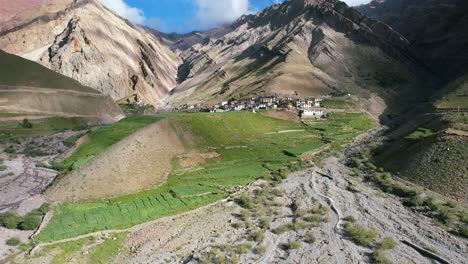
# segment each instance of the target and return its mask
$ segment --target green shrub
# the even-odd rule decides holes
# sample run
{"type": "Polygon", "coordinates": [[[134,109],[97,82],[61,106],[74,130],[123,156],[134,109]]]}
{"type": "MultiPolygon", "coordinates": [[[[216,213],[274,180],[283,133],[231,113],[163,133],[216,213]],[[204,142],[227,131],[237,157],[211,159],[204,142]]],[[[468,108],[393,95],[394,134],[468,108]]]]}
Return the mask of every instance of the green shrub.
{"type": "Polygon", "coordinates": [[[236,229],[242,228],[245,227],[244,223],[238,222],[237,223],[233,223],[231,226],[236,229]]]}
{"type": "Polygon", "coordinates": [[[244,221],[248,221],[249,220],[251,216],[251,212],[246,210],[241,210],[240,213],[240,219],[244,221]]]}
{"type": "Polygon", "coordinates": [[[396,247],[396,243],[392,238],[386,237],[380,242],[377,248],[381,250],[390,250],[396,247]]]}
{"type": "Polygon", "coordinates": [[[254,253],[258,255],[261,255],[265,253],[266,251],[266,247],[264,246],[258,246],[254,248],[254,253]]]}
{"type": "Polygon", "coordinates": [[[261,219],[260,220],[260,228],[265,229],[265,230],[268,229],[271,223],[272,219],[271,217],[266,217],[261,219]]]}
{"type": "Polygon", "coordinates": [[[424,199],[419,196],[416,196],[408,198],[402,203],[406,206],[411,207],[419,207],[424,205],[425,201],[424,199]]]}
{"type": "Polygon", "coordinates": [[[273,232],[274,233],[278,235],[282,234],[289,231],[290,230],[288,225],[284,225],[280,226],[274,229],[273,232]]]}
{"type": "Polygon", "coordinates": [[[282,246],[286,250],[296,250],[300,248],[301,246],[302,245],[298,242],[294,241],[290,241],[282,246]]]}
{"type": "Polygon", "coordinates": [[[303,218],[305,219],[304,220],[308,222],[320,223],[324,221],[323,218],[324,217],[320,214],[312,214],[303,218]]]}
{"type": "Polygon", "coordinates": [[[0,216],[0,221],[1,225],[8,229],[17,229],[22,220],[20,216],[17,214],[13,212],[8,212],[0,216]]]}
{"type": "Polygon", "coordinates": [[[9,154],[14,154],[16,153],[16,149],[11,145],[7,147],[6,147],[4,151],[9,154]]]}
{"type": "Polygon", "coordinates": [[[243,194],[238,200],[238,204],[242,207],[247,209],[251,209],[252,207],[252,200],[250,196],[246,194],[243,194]]]}
{"type": "Polygon", "coordinates": [[[352,216],[348,216],[343,219],[343,220],[347,222],[354,223],[356,222],[356,219],[352,216]]]}
{"type": "Polygon", "coordinates": [[[304,242],[308,243],[309,244],[313,244],[316,240],[315,236],[312,234],[306,234],[305,239],[304,237],[304,242]]]}
{"type": "Polygon", "coordinates": [[[400,183],[396,183],[394,184],[393,185],[393,189],[392,193],[400,197],[413,197],[419,195],[419,191],[414,189],[409,189],[411,188],[407,187],[400,183]]]}
{"type": "Polygon", "coordinates": [[[356,224],[350,223],[346,223],[344,227],[347,234],[355,243],[359,245],[368,247],[369,246],[374,242],[378,235],[377,231],[370,229],[368,229],[362,226],[356,224]]]}
{"type": "Polygon", "coordinates": [[[26,150],[25,148],[24,154],[26,154],[28,156],[33,157],[38,157],[45,156],[49,155],[45,152],[39,149],[27,148],[26,150]]]}
{"type": "Polygon", "coordinates": [[[27,129],[29,129],[33,128],[33,124],[27,119],[23,119],[22,124],[21,122],[20,127],[27,129]]]}
{"type": "Polygon", "coordinates": [[[250,241],[259,242],[263,241],[264,237],[264,235],[265,231],[263,230],[259,230],[261,231],[256,231],[252,232],[249,234],[248,239],[250,241]]]}
{"type": "Polygon", "coordinates": [[[38,229],[42,221],[41,216],[34,214],[30,214],[26,215],[21,223],[20,222],[19,228],[22,230],[33,230],[38,229]]]}
{"type": "Polygon", "coordinates": [[[21,242],[18,238],[14,237],[12,238],[11,238],[6,241],[6,245],[11,246],[17,246],[21,244],[21,242]]]}
{"type": "Polygon", "coordinates": [[[372,255],[372,260],[373,258],[374,263],[379,264],[392,264],[392,262],[388,259],[384,250],[375,250],[372,255]]]}
{"type": "Polygon", "coordinates": [[[458,231],[457,229],[457,234],[463,237],[468,239],[468,227],[459,227],[458,231]]]}
{"type": "Polygon", "coordinates": [[[236,251],[236,253],[241,254],[247,253],[252,247],[253,246],[249,243],[244,243],[239,245],[238,244],[236,251]]]}
{"type": "Polygon", "coordinates": [[[7,166],[3,165],[0,165],[0,171],[3,171],[7,170],[7,166]]]}

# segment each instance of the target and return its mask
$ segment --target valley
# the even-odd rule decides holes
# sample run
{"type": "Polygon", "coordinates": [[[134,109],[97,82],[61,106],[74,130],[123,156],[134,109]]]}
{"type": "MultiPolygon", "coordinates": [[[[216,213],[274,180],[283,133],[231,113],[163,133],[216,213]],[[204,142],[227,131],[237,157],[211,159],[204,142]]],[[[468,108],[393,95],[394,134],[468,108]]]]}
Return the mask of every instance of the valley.
{"type": "MultiPolygon", "coordinates": [[[[338,263],[468,263],[468,146],[466,41],[468,32],[464,26],[468,7],[462,0],[432,1],[376,0],[356,7],[337,0],[288,0],[250,10],[258,0],[249,0],[243,16],[199,31],[171,33],[157,31],[168,22],[146,16],[145,12],[155,12],[146,6],[131,7],[128,1],[75,0],[19,0],[15,3],[0,0],[0,264],[32,263],[338,263]]],[[[167,3],[151,3],[158,8],[170,8],[167,3]]],[[[200,24],[201,13],[189,23],[200,24]]],[[[209,14],[211,6],[197,11],[209,14]]]]}

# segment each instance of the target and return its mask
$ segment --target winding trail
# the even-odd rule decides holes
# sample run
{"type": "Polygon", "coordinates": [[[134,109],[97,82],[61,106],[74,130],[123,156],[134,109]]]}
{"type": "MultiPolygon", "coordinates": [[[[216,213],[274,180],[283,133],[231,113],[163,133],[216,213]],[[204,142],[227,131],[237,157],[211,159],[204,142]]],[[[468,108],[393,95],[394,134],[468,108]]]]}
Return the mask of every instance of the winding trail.
{"type": "Polygon", "coordinates": [[[341,212],[335,205],[335,201],[330,197],[325,195],[318,191],[316,184],[316,175],[319,174],[315,168],[312,172],[312,177],[310,182],[310,186],[313,191],[320,197],[326,200],[332,212],[333,222],[333,229],[329,230],[330,243],[336,245],[331,248],[335,250],[334,255],[336,259],[336,263],[346,263],[346,258],[343,254],[340,248],[344,248],[344,243],[339,233],[340,226],[342,219],[341,212]]]}

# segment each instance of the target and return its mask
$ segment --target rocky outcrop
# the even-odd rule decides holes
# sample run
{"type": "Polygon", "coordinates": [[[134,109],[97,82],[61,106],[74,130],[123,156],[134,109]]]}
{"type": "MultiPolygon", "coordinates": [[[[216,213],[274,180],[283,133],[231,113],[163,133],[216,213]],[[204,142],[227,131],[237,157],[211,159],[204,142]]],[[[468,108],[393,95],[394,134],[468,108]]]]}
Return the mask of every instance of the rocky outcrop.
{"type": "Polygon", "coordinates": [[[66,8],[52,14],[48,12],[41,14],[31,20],[23,21],[0,35],[0,48],[10,52],[38,62],[55,71],[70,77],[105,94],[110,96],[116,101],[125,103],[140,102],[151,104],[157,104],[176,84],[177,67],[179,63],[178,57],[169,50],[161,45],[156,38],[145,29],[134,25],[110,11],[95,0],[74,0],[66,8]]]}

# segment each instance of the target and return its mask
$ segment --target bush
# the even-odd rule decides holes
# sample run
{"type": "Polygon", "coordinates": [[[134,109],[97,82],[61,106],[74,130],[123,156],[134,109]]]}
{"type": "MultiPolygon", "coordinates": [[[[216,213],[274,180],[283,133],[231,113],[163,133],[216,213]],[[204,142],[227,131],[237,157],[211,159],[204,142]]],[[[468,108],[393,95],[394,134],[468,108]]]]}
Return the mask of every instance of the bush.
{"type": "Polygon", "coordinates": [[[348,216],[343,219],[343,220],[347,222],[354,223],[356,222],[356,219],[352,216],[348,216]]]}
{"type": "Polygon", "coordinates": [[[284,225],[280,226],[274,229],[273,232],[274,233],[278,235],[282,234],[290,230],[288,226],[289,225],[284,225]]]}
{"type": "Polygon", "coordinates": [[[419,196],[413,196],[415,197],[407,198],[403,203],[404,205],[410,207],[419,207],[424,205],[425,201],[419,196]]]}
{"type": "Polygon", "coordinates": [[[10,145],[11,146],[6,147],[4,151],[9,154],[14,154],[16,153],[16,149],[14,147],[10,145]]]}
{"type": "Polygon", "coordinates": [[[323,216],[320,214],[314,214],[304,217],[304,220],[308,222],[312,222],[319,223],[323,222],[323,216]]]}
{"type": "Polygon", "coordinates": [[[243,243],[245,244],[241,244],[237,246],[236,252],[241,255],[248,252],[252,247],[253,246],[249,243],[243,243]]]}
{"type": "Polygon", "coordinates": [[[384,250],[375,250],[372,255],[372,260],[373,258],[374,263],[379,264],[392,264],[392,262],[388,259],[384,250]]]}
{"type": "Polygon", "coordinates": [[[301,246],[301,244],[297,242],[293,241],[290,241],[284,245],[283,248],[286,250],[295,250],[300,248],[301,246]]]}
{"type": "Polygon", "coordinates": [[[42,221],[41,216],[34,214],[30,214],[26,215],[21,223],[20,222],[19,228],[22,230],[33,230],[38,229],[42,221]]]}
{"type": "Polygon", "coordinates": [[[344,227],[347,234],[355,243],[359,245],[368,247],[369,246],[374,242],[378,235],[377,231],[370,229],[368,229],[362,226],[355,224],[350,223],[346,223],[344,227]]]}
{"type": "Polygon", "coordinates": [[[247,194],[243,194],[238,200],[238,204],[242,207],[247,209],[251,209],[252,207],[252,202],[251,198],[247,194]]]}
{"type": "Polygon", "coordinates": [[[258,255],[264,254],[266,251],[266,247],[262,246],[257,246],[259,247],[254,248],[254,253],[258,255]]]}
{"type": "Polygon", "coordinates": [[[315,236],[312,234],[307,234],[304,239],[304,243],[305,242],[309,244],[313,244],[316,240],[315,236]]]}
{"type": "Polygon", "coordinates": [[[33,124],[27,119],[23,119],[22,123],[20,125],[22,128],[29,129],[33,128],[33,124]]]}
{"type": "Polygon", "coordinates": [[[396,247],[396,243],[392,238],[386,237],[380,242],[377,248],[381,250],[390,250],[396,247]]]}
{"type": "Polygon", "coordinates": [[[248,239],[250,241],[259,242],[263,241],[264,237],[264,231],[262,230],[258,231],[256,231],[249,234],[248,239]]]}
{"type": "Polygon", "coordinates": [[[14,237],[6,241],[6,245],[11,246],[17,246],[21,244],[21,242],[18,238],[14,237]]]}
{"type": "Polygon", "coordinates": [[[468,227],[460,227],[457,232],[457,234],[463,237],[468,239],[468,227]]]}
{"type": "Polygon", "coordinates": [[[0,216],[0,224],[6,228],[9,229],[17,229],[22,220],[20,216],[17,214],[13,212],[8,212],[0,216]]]}
{"type": "Polygon", "coordinates": [[[251,215],[252,214],[248,211],[246,210],[241,210],[240,213],[240,219],[244,221],[248,221],[250,219],[251,215]]]}

